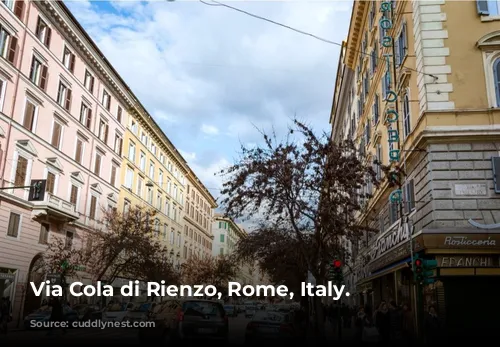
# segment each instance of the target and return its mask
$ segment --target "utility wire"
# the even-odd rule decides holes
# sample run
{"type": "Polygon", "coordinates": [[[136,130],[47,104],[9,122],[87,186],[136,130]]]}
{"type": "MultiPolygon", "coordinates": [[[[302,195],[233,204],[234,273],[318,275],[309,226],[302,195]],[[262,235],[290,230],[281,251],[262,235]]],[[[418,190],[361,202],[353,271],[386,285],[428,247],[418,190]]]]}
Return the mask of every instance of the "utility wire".
{"type": "MultiPolygon", "coordinates": [[[[198,1],[208,6],[220,7],[224,7],[232,10],[249,16],[284,28],[306,36],[308,36],[320,41],[336,46],[343,47],[343,44],[326,39],[308,32],[298,29],[276,21],[270,19],[262,16],[257,15],[241,9],[213,0],[211,2],[207,2],[203,0],[198,1]]],[[[437,79],[436,75],[429,74],[413,68],[402,66],[408,69],[437,79]]],[[[350,49],[350,50],[363,55],[370,56],[370,54],[359,50],[350,49]]],[[[384,62],[387,61],[383,58],[377,56],[376,59],[384,62]]]]}

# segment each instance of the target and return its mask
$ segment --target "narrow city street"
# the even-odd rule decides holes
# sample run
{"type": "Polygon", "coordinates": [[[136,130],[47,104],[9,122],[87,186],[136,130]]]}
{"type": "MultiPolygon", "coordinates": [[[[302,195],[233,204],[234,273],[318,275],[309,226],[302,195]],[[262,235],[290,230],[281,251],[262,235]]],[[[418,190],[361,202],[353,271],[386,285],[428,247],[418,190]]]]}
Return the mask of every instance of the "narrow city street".
{"type": "MultiPolygon", "coordinates": [[[[40,344],[45,343],[70,345],[77,344],[83,344],[96,342],[115,343],[122,345],[135,345],[139,344],[137,329],[129,328],[108,328],[104,329],[90,328],[83,328],[79,329],[69,329],[64,336],[60,330],[56,330],[51,336],[47,336],[47,330],[15,330],[10,332],[6,335],[0,335],[0,345],[6,346],[23,343],[31,343],[35,341],[40,344]]],[[[238,345],[243,344],[246,325],[250,321],[241,314],[239,316],[230,318],[229,325],[230,329],[229,336],[229,341],[231,345],[238,345]]]]}

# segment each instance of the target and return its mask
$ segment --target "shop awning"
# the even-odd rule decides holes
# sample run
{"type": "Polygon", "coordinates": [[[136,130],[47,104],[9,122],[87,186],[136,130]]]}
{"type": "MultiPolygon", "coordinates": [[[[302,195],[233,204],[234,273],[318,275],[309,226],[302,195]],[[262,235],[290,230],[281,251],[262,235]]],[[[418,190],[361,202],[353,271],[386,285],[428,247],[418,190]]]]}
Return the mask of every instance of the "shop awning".
{"type": "Polygon", "coordinates": [[[409,266],[408,263],[411,262],[411,256],[400,261],[381,269],[374,272],[368,277],[358,284],[359,285],[373,280],[395,271],[405,268],[409,266]]]}

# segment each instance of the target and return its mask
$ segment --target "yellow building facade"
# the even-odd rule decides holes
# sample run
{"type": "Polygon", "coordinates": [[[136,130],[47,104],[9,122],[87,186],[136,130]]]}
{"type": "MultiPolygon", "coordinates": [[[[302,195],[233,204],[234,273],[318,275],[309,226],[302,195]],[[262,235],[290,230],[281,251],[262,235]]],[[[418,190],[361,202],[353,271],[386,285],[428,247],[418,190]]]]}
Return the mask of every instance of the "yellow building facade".
{"type": "Polygon", "coordinates": [[[372,165],[381,183],[378,189],[370,181],[361,191],[371,196],[360,200],[362,211],[358,217],[359,223],[373,227],[377,233],[367,233],[349,245],[354,271],[345,278],[352,294],[350,303],[375,307],[383,300],[409,304],[416,314],[417,321],[430,306],[436,307],[449,336],[457,336],[489,325],[472,313],[477,302],[465,303],[460,298],[460,290],[478,294],[484,301],[493,300],[494,292],[500,289],[500,265],[498,261],[500,250],[500,185],[494,172],[500,172],[499,158],[500,142],[500,13],[497,1],[436,1],[358,1],[354,2],[348,37],[341,49],[330,121],[332,128],[332,141],[354,140],[362,156],[372,165]],[[416,257],[422,258],[429,267],[431,276],[422,280],[415,277],[413,270],[416,257]]]}
{"type": "Polygon", "coordinates": [[[212,209],[216,207],[215,200],[189,167],[186,162],[149,114],[145,110],[139,108],[129,110],[126,130],[123,139],[123,161],[121,167],[121,182],[119,202],[119,210],[125,212],[133,205],[156,210],[155,231],[160,241],[168,247],[174,265],[179,266],[187,258],[188,250],[193,244],[193,238],[192,227],[200,227],[204,233],[203,244],[207,247],[211,245],[204,239],[211,239],[210,222],[205,219],[211,219],[212,209]],[[204,218],[189,224],[195,210],[201,210],[202,205],[204,218]],[[204,196],[197,204],[191,204],[188,195],[204,196]]]}

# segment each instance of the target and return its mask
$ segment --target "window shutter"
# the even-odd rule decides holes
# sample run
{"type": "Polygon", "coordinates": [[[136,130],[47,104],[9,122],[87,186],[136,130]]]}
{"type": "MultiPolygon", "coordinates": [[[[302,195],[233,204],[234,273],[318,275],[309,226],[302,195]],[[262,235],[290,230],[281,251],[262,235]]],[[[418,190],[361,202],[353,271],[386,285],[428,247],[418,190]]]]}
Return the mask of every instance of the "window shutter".
{"type": "Polygon", "coordinates": [[[57,98],[57,103],[60,104],[61,102],[61,94],[63,86],[62,83],[59,83],[58,93],[57,98]]]}
{"type": "Polygon", "coordinates": [[[48,77],[48,67],[42,64],[41,69],[40,87],[42,90],[46,90],[48,77]]]}
{"type": "Polygon", "coordinates": [[[51,36],[51,28],[46,27],[48,28],[46,28],[45,45],[49,48],[50,48],[51,36]]]}
{"type": "Polygon", "coordinates": [[[60,143],[61,129],[61,125],[60,125],[56,122],[54,122],[53,132],[52,137],[52,145],[57,148],[59,148],[60,143]]]}
{"type": "Polygon", "coordinates": [[[14,65],[15,65],[17,52],[17,46],[18,40],[16,37],[12,36],[10,36],[10,40],[8,52],[8,58],[7,56],[8,61],[14,65]]]}
{"type": "Polygon", "coordinates": [[[104,124],[104,141],[107,145],[108,140],[108,136],[109,128],[108,124],[104,124]]]}
{"type": "Polygon", "coordinates": [[[35,33],[37,37],[39,37],[41,30],[41,19],[39,16],[37,19],[36,31],[35,33]]]}
{"type": "Polygon", "coordinates": [[[95,219],[96,214],[97,200],[95,196],[92,196],[91,199],[90,207],[89,216],[91,219],[95,219]]]}
{"type": "Polygon", "coordinates": [[[489,15],[488,2],[489,1],[480,0],[478,0],[476,1],[477,5],[477,10],[479,15],[489,15]]]}
{"type": "Polygon", "coordinates": [[[78,161],[76,162],[81,163],[82,149],[83,144],[82,143],[78,138],[77,140],[76,148],[75,161],[78,161]]]}
{"type": "Polygon", "coordinates": [[[19,215],[15,213],[11,213],[10,216],[9,221],[8,232],[8,236],[17,237],[18,235],[19,225],[20,219],[20,215],[19,215]]]}
{"type": "Polygon", "coordinates": [[[35,57],[32,57],[31,67],[30,68],[30,72],[29,76],[31,81],[35,80],[34,79],[34,76],[36,60],[35,57]]]}
{"type": "Polygon", "coordinates": [[[74,72],[75,62],[75,55],[71,53],[70,54],[70,66],[69,68],[71,72],[74,72]]]}
{"type": "Polygon", "coordinates": [[[91,128],[92,116],[92,110],[89,108],[88,107],[86,114],[87,115],[86,122],[86,126],[89,130],[91,128]]]}
{"type": "Polygon", "coordinates": [[[404,214],[408,214],[409,212],[409,202],[410,198],[408,192],[409,194],[409,187],[407,183],[403,188],[403,208],[404,214]]]}
{"type": "Polygon", "coordinates": [[[55,175],[49,172],[47,176],[46,187],[46,191],[52,194],[54,193],[55,181],[55,175]]]}
{"type": "Polygon", "coordinates": [[[17,186],[24,186],[25,184],[26,177],[27,173],[28,160],[26,158],[22,157],[18,157],[15,180],[14,185],[17,186]]]}
{"type": "Polygon", "coordinates": [[[91,83],[90,81],[90,92],[93,93],[94,91],[94,85],[95,81],[94,76],[91,76],[90,79],[91,83]]]}
{"type": "Polygon", "coordinates": [[[72,90],[68,88],[67,91],[66,95],[65,106],[66,110],[70,111],[71,102],[72,90]]]}
{"type": "Polygon", "coordinates": [[[22,21],[23,21],[24,7],[24,1],[20,0],[17,0],[15,4],[14,10],[14,14],[22,21]]]}
{"type": "Polygon", "coordinates": [[[26,102],[24,119],[23,122],[23,126],[27,129],[31,131],[33,127],[34,117],[34,113],[35,109],[33,104],[30,102],[26,102]]]}
{"type": "Polygon", "coordinates": [[[500,193],[500,157],[492,157],[492,165],[493,173],[494,187],[495,193],[500,193]]]}
{"type": "Polygon", "coordinates": [[[500,107],[500,59],[497,58],[497,59],[494,64],[493,73],[494,71],[494,78],[496,97],[496,106],[499,107],[500,107]]]}
{"type": "Polygon", "coordinates": [[[400,43],[403,32],[401,32],[400,36],[397,37],[394,41],[395,61],[396,66],[399,67],[401,59],[402,58],[400,52],[400,43]]]}

